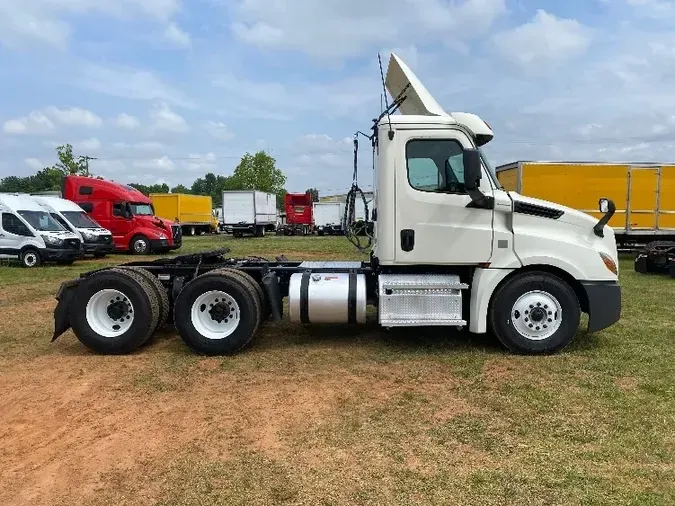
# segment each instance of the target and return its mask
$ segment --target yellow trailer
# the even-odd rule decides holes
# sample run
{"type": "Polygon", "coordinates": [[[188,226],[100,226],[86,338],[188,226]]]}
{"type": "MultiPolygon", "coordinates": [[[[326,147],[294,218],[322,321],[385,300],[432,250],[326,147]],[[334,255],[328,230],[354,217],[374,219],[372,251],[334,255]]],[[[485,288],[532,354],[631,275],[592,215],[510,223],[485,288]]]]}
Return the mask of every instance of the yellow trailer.
{"type": "Polygon", "coordinates": [[[602,197],[613,199],[617,209],[609,224],[615,230],[618,246],[622,249],[631,249],[655,240],[675,240],[675,164],[649,163],[571,162],[550,162],[520,161],[498,166],[496,170],[498,180],[505,189],[527,196],[552,201],[592,215],[599,219],[602,215],[598,211],[598,200],[602,197]]]}
{"type": "Polygon", "coordinates": [[[218,228],[218,222],[217,218],[213,216],[212,203],[212,198],[209,196],[172,193],[168,194],[153,193],[149,195],[154,207],[156,216],[178,222],[181,226],[184,235],[192,235],[217,232],[218,228]]]}

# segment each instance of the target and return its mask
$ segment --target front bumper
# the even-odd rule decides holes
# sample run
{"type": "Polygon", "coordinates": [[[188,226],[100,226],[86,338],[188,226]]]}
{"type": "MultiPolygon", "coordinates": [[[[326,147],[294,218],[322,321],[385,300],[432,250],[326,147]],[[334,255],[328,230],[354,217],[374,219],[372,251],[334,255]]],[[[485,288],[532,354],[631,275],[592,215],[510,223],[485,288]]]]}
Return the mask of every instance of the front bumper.
{"type": "Polygon", "coordinates": [[[595,332],[606,328],[614,324],[620,319],[621,311],[621,289],[619,283],[615,281],[611,282],[589,281],[581,282],[585,291],[588,304],[587,312],[589,316],[588,329],[589,332],[595,332]]]}
{"type": "Polygon", "coordinates": [[[169,244],[168,239],[152,239],[148,242],[150,242],[151,251],[155,252],[166,251],[170,250],[172,246],[169,244]]]}
{"type": "Polygon", "coordinates": [[[84,242],[83,246],[85,253],[113,253],[115,248],[113,243],[88,243],[84,242]]]}
{"type": "Polygon", "coordinates": [[[46,248],[40,251],[41,256],[44,261],[66,261],[80,259],[84,256],[84,249],[66,249],[46,248]]]}

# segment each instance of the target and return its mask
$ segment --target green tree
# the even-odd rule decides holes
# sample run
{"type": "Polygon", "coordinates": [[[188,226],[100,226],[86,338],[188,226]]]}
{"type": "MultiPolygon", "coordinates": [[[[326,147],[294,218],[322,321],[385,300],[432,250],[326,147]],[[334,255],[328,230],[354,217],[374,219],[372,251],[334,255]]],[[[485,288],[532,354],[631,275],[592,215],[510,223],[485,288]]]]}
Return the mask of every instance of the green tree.
{"type": "Polygon", "coordinates": [[[129,186],[135,188],[148,197],[152,193],[169,193],[169,186],[165,183],[149,185],[145,185],[137,183],[129,183],[129,186]]]}
{"type": "Polygon", "coordinates": [[[179,184],[171,188],[171,193],[187,194],[191,194],[191,189],[181,184],[179,184]]]}
{"type": "Polygon", "coordinates": [[[213,206],[217,207],[222,204],[222,192],[226,190],[232,190],[245,189],[237,185],[233,177],[229,177],[207,173],[205,176],[194,181],[189,193],[197,195],[206,195],[211,196],[213,206]]]}
{"type": "Polygon", "coordinates": [[[275,166],[276,160],[264,151],[260,151],[252,155],[248,152],[242,157],[240,162],[235,169],[232,177],[236,186],[240,189],[248,189],[264,191],[278,194],[283,188],[286,182],[286,176],[275,166]]]}
{"type": "Polygon", "coordinates": [[[319,200],[319,190],[314,188],[310,188],[305,191],[309,193],[310,193],[312,201],[313,202],[318,202],[319,200]]]}
{"type": "Polygon", "coordinates": [[[73,153],[73,149],[71,144],[64,144],[56,147],[57,154],[59,161],[52,167],[61,171],[65,174],[82,175],[90,175],[89,170],[89,161],[91,157],[79,155],[76,159],[73,153]]]}

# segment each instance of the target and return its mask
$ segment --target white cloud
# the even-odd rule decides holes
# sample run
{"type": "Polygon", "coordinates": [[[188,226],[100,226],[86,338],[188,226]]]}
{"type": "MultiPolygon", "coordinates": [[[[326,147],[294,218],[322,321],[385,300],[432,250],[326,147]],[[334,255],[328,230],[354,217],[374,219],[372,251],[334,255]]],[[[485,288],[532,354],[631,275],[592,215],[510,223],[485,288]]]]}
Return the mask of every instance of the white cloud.
{"type": "Polygon", "coordinates": [[[159,158],[149,159],[143,159],[134,161],[132,165],[137,168],[152,171],[161,172],[171,172],[175,170],[176,164],[169,158],[166,155],[159,158]]]}
{"type": "Polygon", "coordinates": [[[28,158],[24,159],[25,164],[32,170],[37,171],[42,169],[46,167],[45,166],[39,159],[33,158],[28,158]]]}
{"type": "Polygon", "coordinates": [[[52,131],[55,127],[52,121],[43,113],[39,111],[33,111],[28,114],[29,115],[9,120],[4,123],[3,130],[6,134],[43,134],[52,131]]]}
{"type": "Polygon", "coordinates": [[[66,47],[71,31],[66,19],[70,20],[74,16],[86,14],[92,12],[98,12],[121,19],[139,18],[148,18],[160,21],[167,21],[179,8],[179,0],[117,0],[113,2],[94,0],[25,0],[21,1],[3,0],[0,4],[0,44],[12,47],[17,47],[31,43],[41,43],[62,49],[66,47]]]}
{"type": "Polygon", "coordinates": [[[204,126],[208,133],[215,138],[222,141],[228,141],[234,139],[235,135],[227,125],[221,122],[209,121],[204,126]]]}
{"type": "Polygon", "coordinates": [[[234,34],[243,41],[261,48],[279,50],[299,50],[317,57],[339,58],[359,55],[362,51],[396,41],[405,45],[440,40],[449,46],[460,47],[466,40],[483,36],[497,18],[506,13],[505,0],[459,0],[452,2],[441,0],[397,0],[395,4],[388,0],[324,0],[320,2],[302,2],[295,0],[237,0],[232,8],[234,34]]]}
{"type": "Polygon", "coordinates": [[[533,69],[569,59],[583,54],[588,48],[591,40],[590,30],[574,19],[561,19],[543,10],[538,10],[534,18],[529,22],[510,30],[499,33],[494,36],[494,43],[498,52],[506,59],[522,67],[533,69]]]}
{"type": "Polygon", "coordinates": [[[144,152],[161,153],[166,151],[166,146],[160,142],[152,141],[144,141],[135,143],[128,144],[130,143],[118,142],[112,144],[113,148],[119,150],[144,152]]]}
{"type": "Polygon", "coordinates": [[[88,110],[77,107],[72,107],[65,109],[61,109],[51,106],[45,109],[45,113],[56,121],[68,126],[94,127],[98,127],[102,125],[102,120],[99,116],[88,110]]]}
{"type": "Polygon", "coordinates": [[[101,144],[100,140],[94,137],[95,138],[86,139],[79,142],[75,144],[75,148],[82,150],[93,151],[101,149],[102,144],[101,144]]]}
{"type": "Polygon", "coordinates": [[[134,130],[140,127],[140,121],[134,116],[125,113],[121,113],[113,119],[113,123],[120,128],[130,130],[134,130]]]}
{"type": "Polygon", "coordinates": [[[675,16],[675,4],[669,0],[625,0],[627,4],[635,8],[636,13],[639,15],[651,17],[657,19],[669,18],[675,16]]]}
{"type": "Polygon", "coordinates": [[[210,172],[214,171],[217,166],[217,156],[212,152],[204,154],[191,153],[189,156],[190,160],[183,161],[182,165],[188,171],[200,173],[210,172]]]}
{"type": "Polygon", "coordinates": [[[164,36],[166,40],[177,46],[182,47],[189,47],[191,44],[191,39],[189,34],[181,29],[176,23],[170,23],[166,28],[164,32],[164,36]]]}
{"type": "Polygon", "coordinates": [[[175,105],[188,106],[191,104],[181,94],[171,86],[165,83],[151,71],[119,65],[113,66],[106,66],[90,63],[81,66],[75,74],[73,81],[77,87],[116,97],[138,100],[161,100],[175,105]]]}
{"type": "Polygon", "coordinates": [[[191,129],[183,117],[171,110],[167,103],[163,103],[149,112],[153,123],[153,128],[156,131],[180,133],[189,131],[191,129]]]}

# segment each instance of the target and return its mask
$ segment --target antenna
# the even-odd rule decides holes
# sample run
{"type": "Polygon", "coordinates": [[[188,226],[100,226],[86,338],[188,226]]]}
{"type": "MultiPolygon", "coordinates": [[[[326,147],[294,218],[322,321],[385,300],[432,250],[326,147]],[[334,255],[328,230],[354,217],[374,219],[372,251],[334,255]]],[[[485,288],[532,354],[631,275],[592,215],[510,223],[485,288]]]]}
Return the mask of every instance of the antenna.
{"type": "Polygon", "coordinates": [[[381,80],[383,88],[383,94],[386,110],[388,120],[389,128],[388,136],[390,141],[394,139],[394,132],[391,125],[391,121],[390,117],[386,86],[383,71],[380,53],[378,51],[378,60],[381,77],[381,80]]]}

